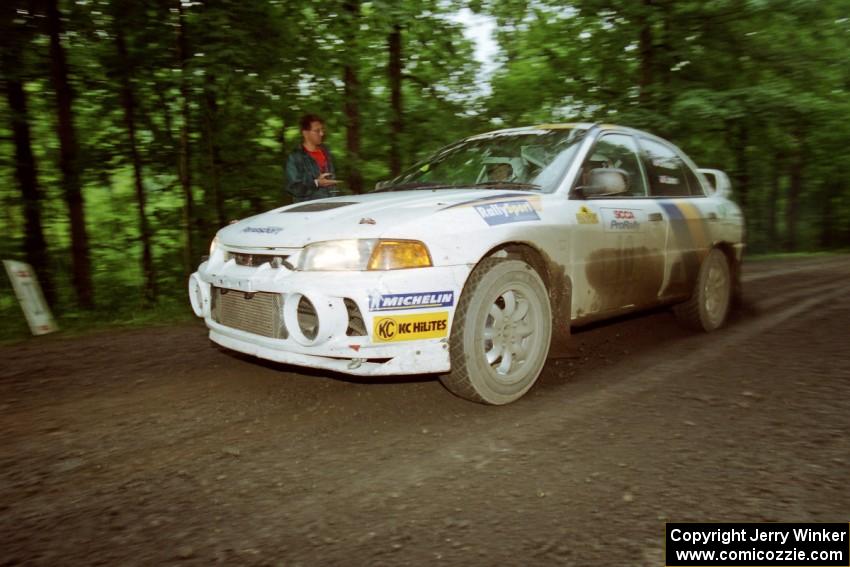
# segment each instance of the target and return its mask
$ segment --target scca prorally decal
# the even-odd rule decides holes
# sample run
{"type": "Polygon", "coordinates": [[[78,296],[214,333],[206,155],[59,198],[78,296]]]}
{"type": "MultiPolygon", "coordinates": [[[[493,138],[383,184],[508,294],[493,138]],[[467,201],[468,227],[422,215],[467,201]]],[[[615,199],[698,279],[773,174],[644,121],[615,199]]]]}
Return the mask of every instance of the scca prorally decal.
{"type": "Polygon", "coordinates": [[[604,228],[606,231],[623,232],[635,232],[640,230],[640,222],[635,211],[627,209],[603,209],[604,228]]]}
{"type": "Polygon", "coordinates": [[[448,307],[454,304],[454,291],[437,291],[435,292],[429,292],[398,294],[379,295],[370,297],[370,311],[405,310],[421,309],[439,307],[448,307]]]}
{"type": "Polygon", "coordinates": [[[474,207],[487,224],[492,226],[516,222],[540,220],[533,206],[527,200],[518,200],[492,203],[484,205],[479,205],[474,207]]]}
{"type": "Polygon", "coordinates": [[[448,333],[448,312],[443,311],[435,313],[381,317],[375,317],[373,325],[373,341],[378,342],[393,342],[445,337],[448,333]]]}
{"type": "Polygon", "coordinates": [[[249,233],[271,234],[273,235],[280,232],[284,229],[280,227],[247,227],[242,230],[242,232],[249,233]]]}

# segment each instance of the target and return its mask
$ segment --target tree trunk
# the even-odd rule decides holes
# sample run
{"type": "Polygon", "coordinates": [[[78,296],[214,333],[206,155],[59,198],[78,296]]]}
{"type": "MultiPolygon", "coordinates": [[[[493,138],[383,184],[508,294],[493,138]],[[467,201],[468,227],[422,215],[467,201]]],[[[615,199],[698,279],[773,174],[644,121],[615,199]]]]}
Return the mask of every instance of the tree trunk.
{"type": "Polygon", "coordinates": [[[822,208],[820,223],[819,246],[824,249],[831,249],[834,245],[834,229],[836,222],[836,214],[837,204],[834,198],[835,195],[840,194],[841,186],[839,179],[841,179],[840,172],[836,172],[832,178],[832,182],[825,182],[824,193],[821,198],[822,208]]]}
{"type": "Polygon", "coordinates": [[[131,162],[133,167],[135,190],[139,219],[139,228],[142,247],[142,259],[141,263],[144,280],[143,293],[143,299],[148,303],[156,302],[157,294],[156,275],[152,257],[151,233],[146,213],[146,198],[142,175],[142,166],[137,144],[135,118],[136,102],[131,83],[126,43],[122,28],[116,18],[115,28],[116,38],[116,46],[119,57],[118,63],[121,86],[121,100],[124,113],[124,119],[127,130],[131,162]]]}
{"type": "Polygon", "coordinates": [[[24,248],[26,260],[33,268],[38,276],[47,302],[54,306],[56,297],[49,268],[47,246],[43,231],[41,215],[41,204],[42,194],[38,186],[36,162],[32,152],[31,138],[25,91],[19,78],[14,76],[14,70],[21,68],[20,51],[16,45],[7,50],[3,62],[8,74],[5,82],[7,98],[10,111],[15,150],[16,177],[21,193],[25,218],[24,248]]]}
{"type": "Polygon", "coordinates": [[[391,94],[391,101],[392,113],[390,133],[390,147],[389,164],[391,177],[395,177],[401,173],[401,151],[400,146],[403,129],[402,98],[402,36],[400,24],[394,24],[388,38],[389,62],[388,71],[391,94]]]}
{"type": "Polygon", "coordinates": [[[777,226],[778,218],[778,204],[780,193],[780,186],[783,169],[780,165],[783,161],[783,156],[780,152],[776,152],[774,159],[774,164],[771,170],[771,183],[768,196],[767,209],[767,228],[768,246],[771,248],[778,248],[777,243],[779,242],[777,226]]]}
{"type": "Polygon", "coordinates": [[[73,119],[72,102],[73,96],[68,77],[68,70],[64,49],[60,43],[61,22],[56,0],[46,0],[47,16],[47,26],[50,39],[51,77],[56,99],[58,136],[60,143],[60,168],[62,172],[64,196],[69,212],[73,265],[72,281],[79,306],[83,308],[92,308],[94,304],[89,246],[87,234],[78,160],[78,147],[73,119]]]}
{"type": "Polygon", "coordinates": [[[786,204],[786,251],[796,251],[798,244],[797,231],[799,216],[799,198],[802,192],[804,161],[804,131],[799,119],[793,133],[794,147],[789,166],[789,186],[786,204]]]}
{"type": "Polygon", "coordinates": [[[749,126],[742,120],[731,123],[731,128],[733,132],[733,146],[735,154],[736,165],[734,177],[735,181],[735,192],[741,209],[746,213],[748,202],[748,191],[750,183],[749,170],[748,148],[749,142],[749,126]]]}
{"type": "Polygon", "coordinates": [[[217,228],[226,224],[224,206],[224,201],[221,189],[220,178],[221,160],[217,137],[218,103],[216,99],[211,78],[207,74],[207,83],[204,89],[204,97],[205,111],[204,115],[206,144],[209,163],[208,172],[209,192],[216,215],[217,228]]]}
{"type": "Polygon", "coordinates": [[[181,94],[181,126],[178,171],[184,199],[182,214],[184,272],[188,274],[194,269],[195,249],[192,228],[194,220],[194,202],[191,184],[191,149],[189,141],[190,114],[189,93],[187,30],[185,9],[181,0],[177,0],[178,18],[178,57],[181,70],[180,90],[181,94]]]}
{"type": "Polygon", "coordinates": [[[346,175],[350,190],[356,194],[362,193],[363,187],[363,182],[360,170],[360,124],[359,107],[360,85],[355,66],[357,62],[358,52],[356,44],[359,21],[360,4],[359,0],[345,0],[344,8],[347,13],[346,23],[348,52],[344,69],[344,91],[345,95],[344,108],[347,129],[346,144],[348,167],[346,175]]]}
{"type": "Polygon", "coordinates": [[[654,56],[652,26],[651,12],[652,8],[652,0],[643,0],[642,14],[639,19],[640,32],[639,39],[639,79],[638,83],[639,89],[639,103],[640,107],[646,110],[652,110],[652,90],[653,78],[654,56]]]}

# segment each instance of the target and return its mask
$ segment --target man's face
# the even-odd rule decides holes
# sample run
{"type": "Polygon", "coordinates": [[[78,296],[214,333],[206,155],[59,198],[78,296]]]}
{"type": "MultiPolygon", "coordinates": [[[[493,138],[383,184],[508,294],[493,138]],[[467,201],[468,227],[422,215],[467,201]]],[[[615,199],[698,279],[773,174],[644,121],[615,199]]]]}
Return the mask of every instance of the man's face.
{"type": "Polygon", "coordinates": [[[324,123],[317,121],[311,123],[309,130],[302,130],[302,134],[305,142],[314,145],[320,145],[323,141],[325,134],[324,123]]]}
{"type": "Polygon", "coordinates": [[[498,163],[489,167],[487,173],[489,181],[509,181],[513,175],[513,169],[509,163],[498,163]]]}

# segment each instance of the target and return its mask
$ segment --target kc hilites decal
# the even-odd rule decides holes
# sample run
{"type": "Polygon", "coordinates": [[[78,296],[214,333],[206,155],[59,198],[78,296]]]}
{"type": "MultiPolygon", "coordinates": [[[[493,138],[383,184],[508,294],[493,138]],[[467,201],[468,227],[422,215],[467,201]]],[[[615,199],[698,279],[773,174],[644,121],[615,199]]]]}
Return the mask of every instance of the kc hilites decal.
{"type": "Polygon", "coordinates": [[[526,200],[518,200],[514,201],[505,201],[479,205],[474,207],[481,217],[491,226],[509,223],[527,221],[536,221],[540,219],[532,204],[526,200]]]}
{"type": "Polygon", "coordinates": [[[620,209],[602,209],[603,225],[606,232],[610,231],[615,232],[636,232],[640,230],[640,222],[638,217],[640,210],[620,209]]]}
{"type": "Polygon", "coordinates": [[[448,311],[434,313],[381,317],[375,317],[373,325],[373,341],[378,342],[393,342],[434,338],[441,338],[447,336],[448,330],[448,311]]]}
{"type": "Polygon", "coordinates": [[[437,291],[430,292],[379,295],[370,297],[370,311],[409,310],[442,307],[451,307],[454,303],[454,291],[437,291]]]}

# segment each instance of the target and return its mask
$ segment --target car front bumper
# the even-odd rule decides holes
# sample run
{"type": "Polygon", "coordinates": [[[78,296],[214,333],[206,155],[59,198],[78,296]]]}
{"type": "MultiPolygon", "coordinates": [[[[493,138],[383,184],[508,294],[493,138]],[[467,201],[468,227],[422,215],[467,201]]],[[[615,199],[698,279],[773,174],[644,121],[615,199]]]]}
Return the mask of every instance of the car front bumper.
{"type": "Polygon", "coordinates": [[[189,279],[189,293],[195,313],[204,318],[211,340],[226,348],[272,361],[363,376],[397,375],[446,372],[450,369],[448,343],[455,310],[462,288],[471,268],[465,265],[376,272],[298,272],[280,268],[238,266],[234,263],[212,264],[205,261],[189,279]],[[223,290],[228,294],[231,304],[247,308],[246,318],[266,317],[270,309],[275,310],[274,317],[287,330],[282,337],[270,336],[229,325],[214,305],[223,290]],[[306,298],[312,306],[317,322],[314,332],[305,332],[300,322],[298,304],[306,298]],[[350,334],[351,302],[356,305],[366,334],[350,334]],[[273,297],[273,303],[250,302],[259,293],[264,301],[273,297]]]}

